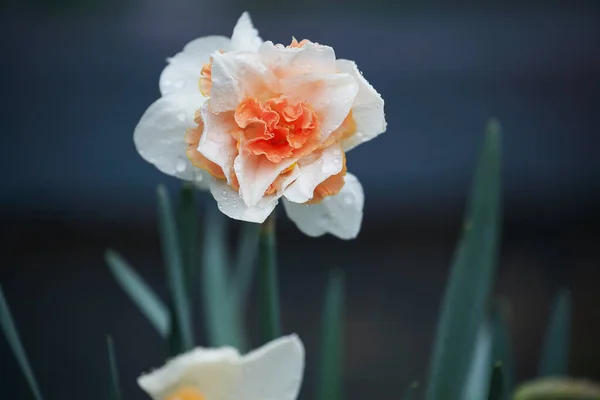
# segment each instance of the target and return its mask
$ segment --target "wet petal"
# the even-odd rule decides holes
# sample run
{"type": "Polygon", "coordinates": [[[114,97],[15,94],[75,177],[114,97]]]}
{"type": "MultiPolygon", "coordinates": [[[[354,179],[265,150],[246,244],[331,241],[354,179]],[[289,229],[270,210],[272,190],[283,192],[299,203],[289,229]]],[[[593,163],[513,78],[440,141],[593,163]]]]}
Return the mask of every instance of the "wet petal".
{"type": "Polygon", "coordinates": [[[353,118],[356,125],[356,133],[343,140],[343,145],[345,152],[362,143],[372,139],[385,131],[387,124],[385,120],[384,107],[384,102],[381,96],[366,80],[362,75],[353,61],[345,60],[337,60],[336,62],[338,69],[353,76],[359,84],[359,90],[353,105],[352,106],[353,118]]]}
{"type": "Polygon", "coordinates": [[[160,77],[159,83],[160,91],[163,96],[174,93],[199,93],[199,85],[200,73],[204,64],[209,63],[211,54],[219,50],[227,51],[230,47],[230,39],[223,36],[207,36],[195,40],[187,44],[182,51],[169,59],[169,63],[163,71],[160,77]]]}
{"type": "Polygon", "coordinates": [[[308,42],[301,47],[284,47],[280,45],[275,45],[270,41],[263,43],[258,52],[266,63],[275,73],[279,78],[287,78],[298,75],[313,73],[331,74],[336,73],[335,54],[333,48],[308,42]]]}
{"type": "Polygon", "coordinates": [[[233,32],[231,39],[231,50],[256,52],[263,42],[258,34],[258,30],[254,27],[248,12],[244,12],[238,20],[233,32]]]}
{"type": "Polygon", "coordinates": [[[174,94],[161,98],[152,104],[144,113],[134,131],[134,140],[137,150],[144,159],[153,164],[164,173],[186,180],[197,182],[200,186],[207,187],[208,175],[204,170],[194,167],[187,157],[186,152],[185,134],[187,129],[196,126],[193,119],[195,110],[201,107],[205,99],[201,95],[179,94],[174,94]]]}
{"type": "Polygon", "coordinates": [[[301,231],[310,236],[314,237],[329,233],[343,239],[352,239],[356,237],[360,230],[362,220],[364,200],[364,195],[362,187],[356,177],[348,173],[345,177],[345,184],[342,189],[337,195],[326,197],[320,204],[308,205],[300,204],[288,201],[283,202],[285,208],[288,216],[297,226],[301,231]]]}
{"type": "Polygon", "coordinates": [[[217,202],[219,210],[230,218],[249,222],[260,223],[264,222],[274,209],[278,202],[278,196],[275,195],[263,197],[253,207],[248,207],[241,198],[237,191],[233,190],[225,181],[212,179],[210,189],[213,196],[217,202]]]}

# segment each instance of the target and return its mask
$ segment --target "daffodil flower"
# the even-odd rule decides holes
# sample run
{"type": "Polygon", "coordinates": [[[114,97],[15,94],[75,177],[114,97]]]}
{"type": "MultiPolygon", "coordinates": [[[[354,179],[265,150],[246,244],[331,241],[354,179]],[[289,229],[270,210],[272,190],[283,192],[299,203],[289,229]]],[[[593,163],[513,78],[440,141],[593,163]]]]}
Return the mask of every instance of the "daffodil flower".
{"type": "Polygon", "coordinates": [[[173,359],[160,369],[142,376],[138,380],[138,385],[155,400],[296,400],[302,380],[304,365],[304,349],[302,343],[295,334],[277,339],[242,357],[234,348],[227,347],[211,349],[198,348],[173,359]]]}
{"type": "Polygon", "coordinates": [[[134,140],[141,155],[163,172],[193,182],[211,192],[222,212],[232,218],[257,223],[263,222],[282,198],[288,215],[304,233],[314,237],[329,233],[344,239],[356,238],[361,226],[364,197],[362,188],[356,177],[348,173],[346,167],[346,152],[385,131],[386,127],[382,98],[361,74],[354,62],[337,58],[331,47],[304,40],[299,42],[295,39],[287,46],[261,40],[248,15],[244,12],[234,29],[232,37],[210,36],[197,39],[187,44],[181,52],[172,57],[160,77],[159,84],[162,97],[150,106],[135,129],[134,140]]]}

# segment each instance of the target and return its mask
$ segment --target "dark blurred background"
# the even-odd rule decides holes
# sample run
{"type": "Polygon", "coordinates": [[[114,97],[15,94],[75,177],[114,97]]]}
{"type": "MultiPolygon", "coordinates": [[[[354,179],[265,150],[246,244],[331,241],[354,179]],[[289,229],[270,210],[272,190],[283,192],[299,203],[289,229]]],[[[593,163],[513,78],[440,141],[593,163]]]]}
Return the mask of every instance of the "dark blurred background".
{"type": "MultiPolygon", "coordinates": [[[[239,14],[248,9],[263,38],[288,44],[292,35],[332,45],[340,58],[353,58],[387,103],[388,133],[348,154],[348,165],[365,186],[366,202],[363,230],[357,240],[346,242],[330,237],[315,240],[304,236],[279,212],[280,272],[285,331],[299,333],[306,342],[308,368],[302,397],[311,399],[316,370],[321,305],[328,269],[341,266],[347,276],[346,389],[349,399],[397,399],[412,381],[425,379],[439,307],[485,122],[496,115],[503,124],[504,228],[497,292],[512,302],[511,325],[520,380],[534,376],[552,296],[562,284],[572,287],[573,305],[571,368],[573,375],[600,379],[600,229],[600,172],[598,118],[600,107],[600,3],[593,1],[463,1],[371,0],[309,0],[298,2],[223,0],[3,0],[0,21],[1,145],[0,149],[2,253],[0,279],[38,380],[47,399],[104,399],[108,377],[104,335],[114,335],[124,391],[128,399],[145,399],[134,380],[141,372],[162,364],[167,351],[155,332],[113,280],[103,261],[103,250],[109,246],[118,249],[162,295],[166,295],[155,215],[155,186],[166,182],[174,195],[180,184],[143,161],[134,148],[131,132],[146,107],[158,97],[158,78],[167,57],[176,54],[190,39],[210,34],[230,35],[239,14]]],[[[28,398],[27,386],[4,339],[0,339],[0,399],[28,398]]],[[[250,307],[248,326],[256,325],[255,306],[250,307]]],[[[198,317],[198,343],[203,343],[204,333],[198,317]]]]}

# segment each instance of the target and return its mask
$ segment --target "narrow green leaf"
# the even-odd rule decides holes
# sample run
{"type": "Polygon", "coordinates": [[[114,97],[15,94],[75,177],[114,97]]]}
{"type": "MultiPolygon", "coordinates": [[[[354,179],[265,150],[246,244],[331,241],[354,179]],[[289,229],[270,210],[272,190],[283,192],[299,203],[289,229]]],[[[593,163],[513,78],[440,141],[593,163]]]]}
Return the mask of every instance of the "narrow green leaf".
{"type": "Polygon", "coordinates": [[[281,336],[280,310],[277,271],[275,225],[275,215],[271,214],[264,223],[260,226],[259,245],[259,277],[258,284],[261,340],[265,343],[281,336]]]}
{"type": "Polygon", "coordinates": [[[111,400],[121,400],[122,398],[119,381],[118,367],[117,366],[114,345],[113,340],[111,336],[107,336],[107,344],[108,354],[110,373],[109,398],[111,400]]]}
{"type": "Polygon", "coordinates": [[[403,400],[412,400],[413,398],[414,393],[419,386],[419,382],[415,382],[411,384],[411,385],[406,391],[404,395],[403,400]]]}
{"type": "Polygon", "coordinates": [[[549,323],[546,332],[542,354],[539,366],[539,377],[564,376],[568,374],[568,364],[570,340],[571,300],[570,291],[564,287],[556,295],[549,323]]]}
{"type": "Polygon", "coordinates": [[[489,379],[492,369],[492,355],[493,331],[490,322],[486,319],[481,325],[478,332],[474,348],[472,352],[470,364],[464,388],[464,393],[461,398],[464,399],[483,399],[487,396],[489,389],[489,379]]]}
{"type": "Polygon", "coordinates": [[[480,156],[472,188],[463,234],[455,255],[442,305],[433,352],[426,396],[426,400],[459,400],[463,389],[469,366],[470,360],[479,327],[483,319],[495,275],[500,223],[500,127],[497,121],[493,120],[488,123],[483,149],[480,156]]]}
{"type": "Polygon", "coordinates": [[[259,251],[259,235],[260,225],[253,223],[245,223],[242,225],[237,254],[232,284],[230,291],[231,295],[235,298],[235,305],[238,310],[242,309],[248,297],[257,263],[257,259],[259,251]]]}
{"type": "Polygon", "coordinates": [[[230,295],[228,276],[229,264],[227,247],[226,217],[212,207],[207,212],[205,220],[203,254],[203,274],[202,278],[204,314],[208,332],[209,344],[214,347],[223,346],[233,346],[242,351],[246,350],[245,338],[241,328],[241,322],[234,307],[233,299],[230,295]]]}
{"type": "Polygon", "coordinates": [[[110,270],[118,283],[162,337],[167,338],[169,333],[170,321],[169,311],[165,305],[150,287],[143,279],[120,254],[113,250],[107,250],[105,253],[105,258],[110,270]]]}
{"type": "Polygon", "coordinates": [[[334,270],[330,275],[328,283],[322,320],[322,332],[321,355],[319,382],[317,400],[342,400],[342,389],[343,344],[344,316],[344,278],[343,273],[339,270],[334,270]]]}
{"type": "Polygon", "coordinates": [[[32,393],[36,400],[42,400],[42,396],[36,380],[27,358],[26,354],[19,337],[17,329],[12,318],[8,304],[4,296],[2,288],[0,286],[0,326],[1,326],[7,341],[18,363],[32,393]]]}
{"type": "Polygon", "coordinates": [[[490,380],[488,395],[488,400],[499,400],[503,399],[505,395],[504,392],[503,371],[503,365],[501,362],[497,362],[494,366],[492,370],[492,374],[490,380]]]}
{"type": "Polygon", "coordinates": [[[158,217],[163,255],[167,272],[167,278],[174,311],[171,318],[176,318],[178,330],[177,331],[181,339],[182,351],[190,350],[193,346],[193,332],[192,328],[190,306],[185,279],[183,262],[181,252],[181,248],[175,221],[169,198],[168,193],[165,187],[161,185],[157,189],[158,199],[158,217]]]}
{"type": "Polygon", "coordinates": [[[179,203],[177,209],[177,221],[184,271],[185,280],[187,283],[188,297],[191,304],[193,302],[195,287],[198,277],[199,266],[197,261],[198,237],[198,216],[195,201],[195,190],[193,186],[189,184],[184,184],[180,192],[179,203]]]}
{"type": "Polygon", "coordinates": [[[509,333],[507,321],[508,305],[505,301],[497,300],[494,305],[492,316],[492,323],[494,332],[494,336],[492,352],[492,358],[494,362],[502,364],[502,391],[501,400],[508,400],[513,391],[515,379],[514,376],[514,366],[512,346],[509,333]]]}

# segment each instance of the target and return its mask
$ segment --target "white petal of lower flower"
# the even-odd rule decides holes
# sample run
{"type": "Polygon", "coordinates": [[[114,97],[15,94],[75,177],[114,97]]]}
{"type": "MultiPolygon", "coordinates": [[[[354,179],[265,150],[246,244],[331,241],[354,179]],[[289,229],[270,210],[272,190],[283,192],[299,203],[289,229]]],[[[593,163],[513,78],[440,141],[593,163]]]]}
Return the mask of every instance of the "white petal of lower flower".
{"type": "Polygon", "coordinates": [[[309,74],[288,78],[281,79],[281,85],[284,89],[283,94],[287,96],[293,101],[306,101],[316,112],[320,118],[320,127],[322,140],[324,140],[335,130],[340,126],[349,113],[357,95],[359,88],[357,80],[349,74],[345,73],[340,73],[336,74],[309,74]]]}
{"type": "Polygon", "coordinates": [[[262,98],[273,96],[276,92],[277,86],[277,79],[271,70],[264,65],[258,54],[246,52],[229,52],[223,54],[217,53],[213,54],[212,72],[212,84],[210,100],[212,111],[217,113],[234,110],[247,96],[262,98]]]}
{"type": "Polygon", "coordinates": [[[261,56],[266,64],[280,77],[288,77],[302,74],[313,73],[333,74],[336,73],[335,53],[332,47],[308,43],[301,47],[294,48],[274,45],[272,41],[268,41],[263,43],[258,52],[261,56]]]}
{"type": "Polygon", "coordinates": [[[241,373],[241,357],[235,348],[226,348],[211,349],[199,348],[174,358],[161,368],[138,378],[138,385],[155,400],[165,400],[172,397],[181,389],[190,388],[196,391],[207,399],[214,400],[227,400],[231,399],[237,383],[240,379],[241,373]]]}
{"type": "Polygon", "coordinates": [[[216,114],[209,111],[208,103],[205,103],[201,110],[202,119],[204,122],[204,129],[199,143],[198,150],[205,157],[216,164],[220,166],[229,184],[232,183],[232,166],[237,153],[236,143],[235,139],[231,136],[230,131],[236,127],[232,112],[216,114]]]}
{"type": "Polygon", "coordinates": [[[300,204],[284,200],[283,204],[288,216],[297,226],[301,231],[310,236],[316,237],[328,233],[332,234],[342,239],[352,239],[356,237],[360,230],[362,220],[364,200],[364,195],[362,187],[357,178],[353,175],[348,173],[345,177],[345,183],[342,189],[337,195],[326,197],[320,204],[308,205],[300,204]]]}
{"type": "Polygon", "coordinates": [[[304,348],[302,343],[295,334],[277,339],[243,357],[241,380],[235,399],[254,400],[296,400],[302,380],[304,365],[304,348]]]}
{"type": "Polygon", "coordinates": [[[345,60],[336,60],[337,68],[341,71],[350,74],[356,79],[359,84],[359,91],[352,106],[353,118],[357,128],[356,133],[343,141],[344,150],[348,151],[353,148],[362,143],[372,139],[385,131],[387,124],[385,120],[384,107],[384,102],[381,96],[366,80],[362,75],[353,61],[345,60]]]}
{"type": "Polygon", "coordinates": [[[210,187],[211,193],[217,202],[219,210],[224,214],[233,219],[256,223],[260,223],[264,222],[274,209],[278,203],[278,196],[268,196],[262,197],[258,203],[252,207],[248,207],[241,198],[237,191],[233,190],[225,181],[212,178],[210,187]]]}
{"type": "Polygon", "coordinates": [[[250,154],[243,152],[234,160],[234,169],[236,173],[240,187],[239,193],[247,206],[252,207],[258,204],[261,200],[269,187],[281,173],[292,165],[297,160],[293,159],[286,159],[277,164],[274,164],[264,157],[250,154]]]}
{"type": "Polygon", "coordinates": [[[320,154],[312,154],[298,161],[299,169],[299,177],[284,191],[284,195],[287,200],[298,203],[304,203],[312,199],[316,187],[325,180],[331,176],[340,173],[343,167],[343,163],[340,145],[336,143],[323,150],[320,154]]]}
{"type": "Polygon", "coordinates": [[[194,181],[205,189],[208,182],[208,173],[201,169],[194,167],[190,162],[185,153],[187,146],[184,140],[186,130],[197,126],[193,120],[195,111],[202,106],[205,100],[202,95],[174,94],[157,99],[144,113],[134,131],[134,140],[137,150],[143,158],[154,165],[163,172],[185,180],[194,181]]]}
{"type": "Polygon", "coordinates": [[[199,93],[199,81],[203,65],[209,63],[211,54],[219,50],[227,51],[230,47],[230,39],[223,36],[207,36],[195,40],[187,44],[182,52],[169,59],[169,63],[162,72],[159,81],[160,92],[163,96],[174,93],[199,93]]]}
{"type": "Polygon", "coordinates": [[[245,51],[256,52],[263,42],[258,34],[258,30],[254,27],[248,12],[244,12],[238,20],[233,32],[231,39],[232,50],[239,51],[245,51]]]}

